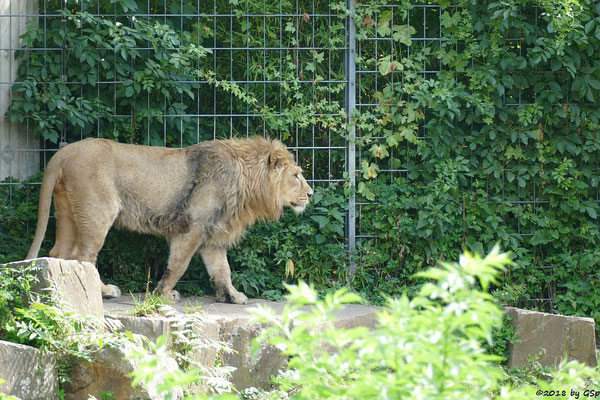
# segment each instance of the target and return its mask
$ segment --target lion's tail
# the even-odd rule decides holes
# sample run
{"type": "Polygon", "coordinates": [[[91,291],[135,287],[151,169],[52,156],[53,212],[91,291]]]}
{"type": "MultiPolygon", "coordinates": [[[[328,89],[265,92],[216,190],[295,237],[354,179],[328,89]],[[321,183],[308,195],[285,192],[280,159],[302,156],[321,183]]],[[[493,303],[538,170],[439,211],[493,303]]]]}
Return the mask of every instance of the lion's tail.
{"type": "Polygon", "coordinates": [[[42,182],[39,200],[38,219],[35,235],[26,259],[31,259],[36,258],[40,249],[47,228],[53,191],[59,176],[60,170],[60,164],[59,160],[60,156],[57,152],[47,165],[42,182]]]}

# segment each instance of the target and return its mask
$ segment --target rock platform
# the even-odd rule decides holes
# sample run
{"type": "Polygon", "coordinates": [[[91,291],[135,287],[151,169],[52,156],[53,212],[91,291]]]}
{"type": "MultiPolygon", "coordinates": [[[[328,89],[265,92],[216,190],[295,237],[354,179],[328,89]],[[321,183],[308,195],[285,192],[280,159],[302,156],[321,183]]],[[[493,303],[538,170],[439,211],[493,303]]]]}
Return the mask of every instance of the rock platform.
{"type": "MultiPolygon", "coordinates": [[[[260,334],[262,326],[253,320],[249,310],[259,305],[267,306],[280,315],[286,303],[252,299],[245,305],[217,303],[214,299],[203,297],[188,297],[171,306],[183,315],[191,309],[199,309],[205,323],[201,329],[206,338],[226,343],[235,351],[230,354],[222,354],[223,364],[237,368],[231,375],[231,381],[236,389],[241,390],[250,387],[267,387],[270,383],[270,377],[285,367],[287,360],[279,351],[271,346],[263,346],[256,358],[252,358],[250,352],[251,341],[260,334]]],[[[143,296],[134,294],[104,301],[104,310],[107,317],[119,319],[125,328],[153,339],[163,334],[167,334],[170,326],[168,319],[157,317],[134,317],[128,316],[135,306],[134,298],[143,300],[143,296]]],[[[375,327],[377,307],[349,304],[344,309],[334,312],[336,319],[334,326],[341,328],[349,328],[360,326],[375,327]]],[[[214,362],[215,353],[206,355],[203,361],[207,365],[214,362]]]]}

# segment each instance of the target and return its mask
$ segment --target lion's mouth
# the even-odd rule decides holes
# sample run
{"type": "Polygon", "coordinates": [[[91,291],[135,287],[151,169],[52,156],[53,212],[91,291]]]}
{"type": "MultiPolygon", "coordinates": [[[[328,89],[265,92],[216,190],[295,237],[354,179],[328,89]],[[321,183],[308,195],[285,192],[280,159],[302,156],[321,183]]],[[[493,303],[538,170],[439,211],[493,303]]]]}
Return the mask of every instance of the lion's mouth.
{"type": "Polygon", "coordinates": [[[294,210],[297,213],[302,213],[306,207],[308,203],[308,199],[304,200],[305,199],[299,199],[296,201],[291,201],[289,204],[294,210]]]}
{"type": "Polygon", "coordinates": [[[309,202],[308,198],[298,198],[298,200],[296,202],[292,201],[290,202],[290,206],[295,207],[305,207],[308,203],[309,202]]]}

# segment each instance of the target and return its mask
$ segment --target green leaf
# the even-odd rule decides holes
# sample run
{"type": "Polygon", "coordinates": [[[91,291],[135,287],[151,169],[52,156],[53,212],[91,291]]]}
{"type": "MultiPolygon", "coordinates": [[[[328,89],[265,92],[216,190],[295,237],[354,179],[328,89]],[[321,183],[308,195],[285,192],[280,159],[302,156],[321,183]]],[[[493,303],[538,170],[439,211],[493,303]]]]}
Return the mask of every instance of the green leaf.
{"type": "Polygon", "coordinates": [[[295,33],[296,31],[296,29],[293,23],[291,22],[287,22],[286,25],[285,30],[286,32],[295,33]]]}
{"type": "Polygon", "coordinates": [[[591,79],[587,81],[588,85],[589,85],[593,88],[597,90],[600,90],[600,81],[594,80],[595,79],[591,79]]]}
{"type": "Polygon", "coordinates": [[[314,215],[310,217],[311,219],[319,224],[319,228],[322,229],[330,222],[329,218],[325,217],[327,216],[314,215]]]}
{"type": "Polygon", "coordinates": [[[123,7],[125,12],[131,11],[135,11],[134,12],[138,10],[138,6],[136,0],[122,0],[122,3],[121,3],[123,7]]]}
{"type": "Polygon", "coordinates": [[[58,133],[54,130],[47,130],[43,132],[43,138],[53,143],[58,143],[58,137],[59,137],[58,133]]]}
{"type": "Polygon", "coordinates": [[[534,245],[541,245],[546,244],[552,241],[553,239],[548,230],[538,230],[534,235],[531,240],[531,244],[534,245]]]}
{"type": "Polygon", "coordinates": [[[350,291],[346,291],[338,297],[339,302],[344,304],[355,303],[362,303],[363,301],[362,297],[359,295],[355,293],[350,291]]]}
{"type": "Polygon", "coordinates": [[[390,72],[392,71],[393,65],[391,60],[391,56],[386,56],[381,59],[378,63],[378,71],[379,71],[381,75],[386,75],[390,72]]]}
{"type": "Polygon", "coordinates": [[[374,194],[368,187],[364,182],[359,182],[357,190],[359,194],[363,195],[367,200],[372,201],[376,198],[374,194]]]}
{"type": "Polygon", "coordinates": [[[591,218],[596,219],[597,219],[597,215],[596,210],[592,207],[586,207],[586,211],[591,218]]]}

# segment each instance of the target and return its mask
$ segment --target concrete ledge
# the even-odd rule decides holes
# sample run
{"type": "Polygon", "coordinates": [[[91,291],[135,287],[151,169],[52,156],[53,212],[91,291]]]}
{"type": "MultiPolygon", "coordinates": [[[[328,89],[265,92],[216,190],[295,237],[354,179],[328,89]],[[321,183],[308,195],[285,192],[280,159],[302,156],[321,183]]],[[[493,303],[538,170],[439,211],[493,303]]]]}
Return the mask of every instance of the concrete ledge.
{"type": "MultiPolygon", "coordinates": [[[[123,331],[129,331],[146,337],[154,343],[160,335],[168,335],[176,331],[180,331],[185,328],[181,324],[183,319],[179,316],[163,317],[165,316],[140,317],[121,315],[117,312],[106,317],[118,320],[123,326],[123,331]]],[[[197,321],[193,321],[192,326],[193,331],[202,339],[207,342],[214,341],[219,341],[219,327],[218,323],[211,319],[202,317],[197,321]]],[[[196,362],[206,367],[213,367],[215,363],[217,355],[216,349],[208,346],[195,350],[193,356],[196,362]]]]}
{"type": "Polygon", "coordinates": [[[509,367],[518,367],[527,365],[529,357],[539,357],[540,364],[546,366],[557,366],[566,355],[568,360],[576,360],[593,367],[597,365],[595,333],[595,321],[591,318],[557,315],[509,307],[504,310],[512,319],[511,323],[515,328],[515,333],[519,342],[510,345],[510,352],[509,367]]]}
{"type": "Polygon", "coordinates": [[[0,265],[0,268],[19,269],[30,266],[35,266],[37,272],[38,282],[32,291],[42,294],[48,294],[50,289],[55,288],[54,294],[57,300],[68,304],[72,310],[85,315],[95,315],[102,318],[104,313],[101,290],[101,283],[98,272],[93,264],[74,260],[67,260],[52,258],[36,258],[36,259],[20,261],[0,265]]]}
{"type": "Polygon", "coordinates": [[[58,375],[56,371],[56,364],[54,355],[49,353],[44,353],[38,349],[28,346],[2,341],[0,341],[0,377],[6,381],[0,385],[0,393],[11,395],[24,400],[51,400],[58,399],[57,393],[58,385],[58,375]]]}
{"type": "MultiPolygon", "coordinates": [[[[287,357],[282,355],[278,350],[271,346],[263,346],[254,360],[251,356],[250,348],[252,339],[259,335],[263,327],[254,321],[248,311],[260,304],[269,307],[280,315],[285,304],[284,302],[273,302],[262,300],[251,300],[245,305],[241,305],[217,303],[213,298],[189,297],[172,306],[179,312],[185,313],[186,308],[199,306],[207,323],[206,327],[202,328],[207,336],[229,344],[234,351],[234,354],[222,354],[223,364],[237,368],[232,374],[231,381],[237,390],[242,390],[248,387],[266,387],[270,386],[272,375],[276,375],[278,371],[284,369],[287,363],[287,357]]],[[[112,318],[117,318],[135,333],[146,334],[153,338],[168,331],[164,321],[164,317],[131,317],[126,315],[134,308],[134,302],[132,296],[123,296],[119,298],[104,300],[105,313],[112,318]]],[[[366,326],[370,328],[374,328],[376,321],[375,313],[379,308],[359,305],[347,305],[345,308],[334,313],[337,319],[335,326],[341,328],[350,328],[358,326],[366,326]]],[[[207,355],[206,362],[214,361],[213,355],[207,355]]]]}
{"type": "MultiPolygon", "coordinates": [[[[138,362],[126,360],[127,348],[119,348],[105,347],[94,355],[93,362],[77,359],[72,360],[72,368],[69,373],[70,382],[65,385],[66,400],[88,400],[91,394],[100,400],[103,393],[111,392],[115,399],[124,400],[132,399],[139,400],[163,400],[166,396],[158,391],[158,387],[164,380],[167,373],[176,369],[177,365],[176,361],[170,357],[163,360],[163,369],[159,369],[153,379],[145,385],[131,386],[132,380],[128,375],[139,367],[138,362]]],[[[183,400],[183,391],[178,389],[168,394],[172,400],[183,400]]]]}

